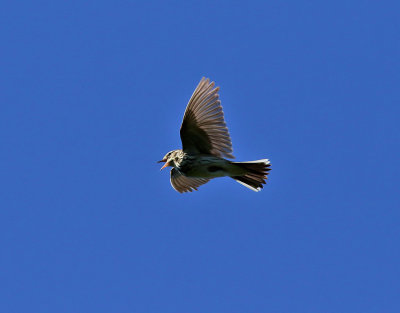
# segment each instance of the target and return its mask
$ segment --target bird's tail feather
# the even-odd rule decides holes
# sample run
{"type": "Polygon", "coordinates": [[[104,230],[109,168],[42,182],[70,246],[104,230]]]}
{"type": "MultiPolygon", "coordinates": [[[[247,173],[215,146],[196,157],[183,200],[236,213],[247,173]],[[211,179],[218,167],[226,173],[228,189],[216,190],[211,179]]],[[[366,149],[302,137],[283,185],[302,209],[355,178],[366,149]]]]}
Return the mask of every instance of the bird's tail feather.
{"type": "Polygon", "coordinates": [[[266,183],[267,176],[270,170],[270,163],[268,159],[263,159],[261,160],[252,161],[246,162],[232,162],[232,163],[241,167],[247,171],[247,173],[243,175],[239,176],[230,176],[234,179],[239,183],[256,192],[262,189],[264,184],[266,183]]]}

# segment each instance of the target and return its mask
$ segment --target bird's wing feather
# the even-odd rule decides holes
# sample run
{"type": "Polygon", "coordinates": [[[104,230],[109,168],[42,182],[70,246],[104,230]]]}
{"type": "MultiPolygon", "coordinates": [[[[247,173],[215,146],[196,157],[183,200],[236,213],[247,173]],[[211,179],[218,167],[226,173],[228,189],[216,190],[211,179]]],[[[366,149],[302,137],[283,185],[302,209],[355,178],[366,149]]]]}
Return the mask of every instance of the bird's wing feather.
{"type": "Polygon", "coordinates": [[[223,112],[218,93],[219,87],[214,88],[214,83],[203,77],[194,92],[186,108],[180,131],[181,140],[182,140],[183,151],[192,154],[202,153],[203,154],[211,154],[220,157],[234,158],[233,153],[231,140],[228,129],[225,122],[223,112]]]}
{"type": "Polygon", "coordinates": [[[170,179],[172,187],[177,191],[180,193],[188,192],[192,192],[193,190],[197,190],[198,187],[208,182],[210,180],[208,179],[187,177],[181,174],[177,169],[173,168],[172,170],[171,168],[171,175],[170,179]]]}

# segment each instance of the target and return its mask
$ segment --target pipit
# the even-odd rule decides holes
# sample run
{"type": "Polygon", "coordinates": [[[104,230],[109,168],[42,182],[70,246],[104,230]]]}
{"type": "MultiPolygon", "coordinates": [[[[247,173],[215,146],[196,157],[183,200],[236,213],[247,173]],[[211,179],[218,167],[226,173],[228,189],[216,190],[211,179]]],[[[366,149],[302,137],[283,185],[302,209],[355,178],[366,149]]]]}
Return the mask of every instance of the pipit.
{"type": "Polygon", "coordinates": [[[254,191],[258,191],[262,189],[270,169],[270,163],[268,159],[245,162],[232,162],[224,158],[234,159],[231,140],[224,118],[223,112],[218,93],[219,87],[214,88],[215,83],[203,77],[191,97],[185,111],[180,131],[180,135],[182,143],[182,149],[175,150],[168,152],[160,162],[165,162],[161,170],[168,166],[172,167],[170,179],[172,187],[180,193],[193,191],[213,178],[227,176],[254,191]]]}

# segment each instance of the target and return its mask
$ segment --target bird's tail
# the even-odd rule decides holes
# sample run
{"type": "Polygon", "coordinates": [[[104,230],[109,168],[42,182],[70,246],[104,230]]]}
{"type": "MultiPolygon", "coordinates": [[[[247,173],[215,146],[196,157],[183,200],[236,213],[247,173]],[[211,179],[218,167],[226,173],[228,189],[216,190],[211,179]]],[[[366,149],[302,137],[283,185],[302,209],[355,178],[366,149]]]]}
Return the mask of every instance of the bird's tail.
{"type": "Polygon", "coordinates": [[[247,173],[243,175],[239,176],[230,176],[234,179],[239,183],[256,192],[262,189],[264,184],[266,183],[267,176],[270,170],[270,163],[268,159],[263,159],[261,160],[252,161],[246,162],[231,162],[234,164],[239,166],[244,169],[247,173]]]}

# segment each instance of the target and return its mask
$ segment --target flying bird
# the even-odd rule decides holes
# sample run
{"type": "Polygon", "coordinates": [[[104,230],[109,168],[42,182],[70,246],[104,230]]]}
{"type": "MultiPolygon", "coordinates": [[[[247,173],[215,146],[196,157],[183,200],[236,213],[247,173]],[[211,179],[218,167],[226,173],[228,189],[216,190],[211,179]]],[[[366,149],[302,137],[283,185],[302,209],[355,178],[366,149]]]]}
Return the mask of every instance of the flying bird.
{"type": "Polygon", "coordinates": [[[234,159],[230,135],[224,119],[224,115],[218,93],[220,87],[214,87],[215,83],[203,77],[191,97],[185,111],[180,131],[180,135],[182,143],[182,149],[174,150],[167,153],[160,162],[165,162],[161,169],[171,167],[170,179],[172,187],[180,193],[191,192],[207,182],[212,178],[228,176],[234,179],[241,184],[254,191],[258,191],[262,189],[270,169],[270,163],[268,159],[245,162],[233,162],[224,158],[234,159]]]}

